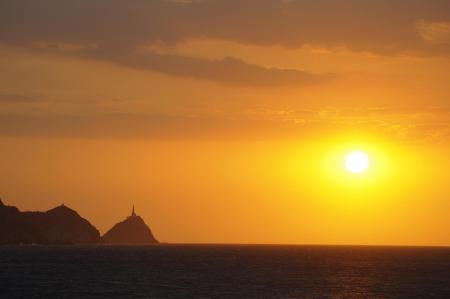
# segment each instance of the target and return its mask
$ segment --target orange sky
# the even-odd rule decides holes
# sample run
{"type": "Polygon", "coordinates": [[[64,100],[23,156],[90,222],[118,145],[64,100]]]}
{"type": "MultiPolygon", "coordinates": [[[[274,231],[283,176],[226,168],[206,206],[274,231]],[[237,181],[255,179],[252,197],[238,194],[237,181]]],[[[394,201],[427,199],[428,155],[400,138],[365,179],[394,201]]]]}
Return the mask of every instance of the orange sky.
{"type": "Polygon", "coordinates": [[[101,1],[11,0],[0,4],[0,195],[7,204],[16,205],[23,210],[45,210],[63,202],[78,211],[103,232],[128,214],[132,203],[151,226],[158,240],[169,242],[293,243],[450,245],[449,196],[450,138],[450,2],[442,0],[385,0],[307,1],[295,0],[101,1]],[[351,175],[341,168],[345,154],[353,150],[365,150],[371,159],[371,168],[362,176],[351,175]]]}

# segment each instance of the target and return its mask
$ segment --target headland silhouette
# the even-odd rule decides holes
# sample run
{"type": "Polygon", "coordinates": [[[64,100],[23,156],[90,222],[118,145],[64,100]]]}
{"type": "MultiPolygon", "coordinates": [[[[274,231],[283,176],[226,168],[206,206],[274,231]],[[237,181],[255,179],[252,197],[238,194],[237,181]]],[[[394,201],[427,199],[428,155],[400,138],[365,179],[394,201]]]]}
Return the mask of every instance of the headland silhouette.
{"type": "Polygon", "coordinates": [[[123,221],[118,223],[111,228],[105,235],[101,236],[98,229],[87,220],[79,215],[76,211],[63,204],[45,212],[26,211],[22,212],[17,207],[5,205],[0,198],[0,244],[4,245],[9,244],[37,244],[50,245],[103,244],[127,244],[132,245],[155,244],[159,243],[153,235],[150,229],[141,217],[136,214],[133,207],[132,215],[123,221]]]}

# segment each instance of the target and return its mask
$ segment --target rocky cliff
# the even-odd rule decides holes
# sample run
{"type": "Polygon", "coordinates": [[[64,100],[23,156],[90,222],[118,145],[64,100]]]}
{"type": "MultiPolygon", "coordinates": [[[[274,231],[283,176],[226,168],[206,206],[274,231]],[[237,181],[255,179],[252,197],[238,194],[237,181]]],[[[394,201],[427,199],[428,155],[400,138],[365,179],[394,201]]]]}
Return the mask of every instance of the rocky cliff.
{"type": "Polygon", "coordinates": [[[149,227],[145,223],[142,218],[134,214],[134,213],[123,221],[116,224],[103,236],[103,240],[108,244],[157,244],[158,242],[153,235],[149,227]]]}
{"type": "Polygon", "coordinates": [[[46,212],[20,212],[16,207],[6,206],[0,201],[0,244],[95,244],[103,242],[97,229],[75,211],[63,205],[50,210],[46,212]]]}

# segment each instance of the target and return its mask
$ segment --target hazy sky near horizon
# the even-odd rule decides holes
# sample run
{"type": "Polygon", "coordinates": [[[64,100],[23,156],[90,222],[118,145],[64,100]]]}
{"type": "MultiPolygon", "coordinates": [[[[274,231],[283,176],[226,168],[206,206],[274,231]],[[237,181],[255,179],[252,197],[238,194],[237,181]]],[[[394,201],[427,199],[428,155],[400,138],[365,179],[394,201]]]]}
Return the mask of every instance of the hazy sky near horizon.
{"type": "Polygon", "coordinates": [[[0,0],[0,198],[22,209],[47,209],[62,202],[76,209],[104,231],[127,214],[133,201],[160,240],[171,242],[340,243],[450,245],[450,223],[448,219],[450,186],[447,170],[450,165],[450,2],[446,0],[191,0],[40,0],[0,0]],[[356,148],[368,152],[373,164],[365,178],[353,178],[334,167],[345,153],[356,148]]]}

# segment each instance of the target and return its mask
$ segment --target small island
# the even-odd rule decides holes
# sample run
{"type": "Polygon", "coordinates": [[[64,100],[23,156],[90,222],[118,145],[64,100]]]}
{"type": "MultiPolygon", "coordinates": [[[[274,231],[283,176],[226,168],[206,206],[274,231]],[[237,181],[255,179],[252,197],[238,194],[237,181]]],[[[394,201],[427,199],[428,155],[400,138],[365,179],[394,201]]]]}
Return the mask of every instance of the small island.
{"type": "Polygon", "coordinates": [[[123,221],[116,224],[103,236],[103,240],[108,244],[120,244],[124,245],[131,244],[154,244],[158,243],[158,242],[153,235],[149,227],[145,223],[143,219],[140,216],[136,215],[135,210],[133,206],[131,215],[123,221]]]}
{"type": "Polygon", "coordinates": [[[5,205],[0,198],[0,245],[25,244],[58,245],[111,244],[127,244],[132,245],[157,244],[158,242],[154,237],[150,229],[145,223],[143,219],[135,214],[133,205],[132,215],[112,228],[101,238],[99,230],[87,220],[83,218],[74,210],[68,207],[63,204],[45,212],[21,212],[17,207],[5,205]]]}

